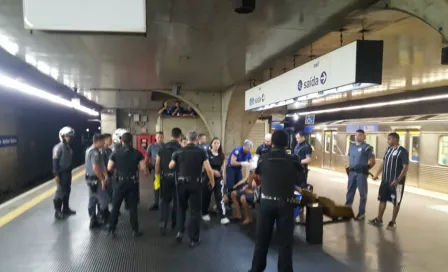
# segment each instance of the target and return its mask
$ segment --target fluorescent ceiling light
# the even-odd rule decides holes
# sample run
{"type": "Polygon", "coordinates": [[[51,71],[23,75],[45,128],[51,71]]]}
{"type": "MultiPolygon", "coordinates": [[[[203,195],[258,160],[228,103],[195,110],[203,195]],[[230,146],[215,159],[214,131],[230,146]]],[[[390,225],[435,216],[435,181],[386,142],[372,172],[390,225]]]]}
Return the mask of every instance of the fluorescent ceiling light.
{"type": "Polygon", "coordinates": [[[41,61],[38,61],[37,64],[37,69],[41,71],[43,73],[47,75],[49,75],[51,70],[49,65],[48,65],[45,63],[41,61]]]}
{"type": "Polygon", "coordinates": [[[12,55],[16,55],[18,53],[19,49],[19,45],[13,42],[7,37],[1,34],[0,35],[0,47],[4,48],[4,49],[12,55]]]}
{"type": "MultiPolygon", "coordinates": [[[[448,94],[441,95],[427,96],[426,97],[407,99],[398,100],[387,102],[383,102],[361,105],[344,107],[340,107],[328,109],[296,113],[299,115],[320,114],[325,113],[329,113],[345,111],[350,111],[368,108],[377,108],[387,106],[407,104],[428,101],[446,99],[448,99],[448,94]]],[[[292,115],[288,116],[291,117],[292,115]]]]}
{"type": "Polygon", "coordinates": [[[58,69],[53,67],[53,69],[52,67],[50,73],[51,77],[52,77],[57,80],[59,76],[59,74],[58,69]]]}
{"type": "Polygon", "coordinates": [[[37,63],[36,59],[32,56],[27,54],[25,57],[25,61],[31,65],[34,66],[38,65],[37,64],[37,63]]]}
{"type": "Polygon", "coordinates": [[[36,88],[3,75],[0,75],[0,85],[9,88],[13,89],[31,96],[33,96],[61,105],[65,106],[69,108],[73,108],[77,110],[88,114],[93,116],[97,116],[100,114],[94,110],[73,102],[40,89],[36,88]]]}

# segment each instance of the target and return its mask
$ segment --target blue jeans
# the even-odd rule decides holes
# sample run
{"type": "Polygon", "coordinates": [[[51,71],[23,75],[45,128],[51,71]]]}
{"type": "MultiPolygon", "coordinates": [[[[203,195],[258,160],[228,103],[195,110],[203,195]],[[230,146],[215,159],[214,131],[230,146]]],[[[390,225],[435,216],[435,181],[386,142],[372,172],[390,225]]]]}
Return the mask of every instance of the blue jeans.
{"type": "Polygon", "coordinates": [[[242,169],[240,168],[226,167],[226,186],[229,192],[232,191],[233,191],[233,186],[239,182],[243,178],[242,175],[242,169]]]}
{"type": "Polygon", "coordinates": [[[352,171],[349,174],[346,199],[346,205],[350,207],[353,203],[356,191],[356,189],[358,189],[360,196],[359,214],[365,214],[365,210],[366,206],[368,189],[367,179],[367,175],[362,173],[359,173],[352,171]]]}

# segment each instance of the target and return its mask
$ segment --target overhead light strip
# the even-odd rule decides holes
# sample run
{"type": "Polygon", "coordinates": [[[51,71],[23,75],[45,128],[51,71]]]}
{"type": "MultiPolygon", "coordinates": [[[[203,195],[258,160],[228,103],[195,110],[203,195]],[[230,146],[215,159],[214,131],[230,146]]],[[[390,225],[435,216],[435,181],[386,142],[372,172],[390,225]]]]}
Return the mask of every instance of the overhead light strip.
{"type": "Polygon", "coordinates": [[[368,108],[376,108],[388,106],[407,104],[422,102],[427,101],[446,99],[448,99],[448,94],[444,94],[442,95],[437,95],[418,98],[406,99],[398,100],[387,102],[382,102],[362,105],[345,107],[341,107],[328,109],[320,110],[305,112],[299,112],[294,114],[302,115],[319,114],[327,113],[331,113],[345,111],[350,111],[368,108]]]}
{"type": "Polygon", "coordinates": [[[28,95],[37,97],[51,102],[57,104],[65,106],[69,108],[72,108],[90,115],[94,116],[98,116],[100,114],[94,110],[78,104],[72,102],[61,97],[55,95],[43,90],[39,89],[18,81],[9,77],[0,74],[0,85],[5,87],[10,88],[28,95]]]}

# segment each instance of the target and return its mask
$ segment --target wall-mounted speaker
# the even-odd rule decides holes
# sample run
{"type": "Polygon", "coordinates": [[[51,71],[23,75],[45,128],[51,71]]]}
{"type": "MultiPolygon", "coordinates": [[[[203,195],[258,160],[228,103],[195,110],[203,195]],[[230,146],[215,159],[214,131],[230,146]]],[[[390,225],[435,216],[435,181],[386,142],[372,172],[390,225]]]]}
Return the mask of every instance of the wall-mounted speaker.
{"type": "Polygon", "coordinates": [[[179,95],[181,87],[180,85],[176,84],[172,87],[172,91],[173,95],[179,95]]]}
{"type": "Polygon", "coordinates": [[[255,6],[256,0],[233,0],[233,8],[236,13],[244,14],[251,13],[255,10],[255,6]]]}

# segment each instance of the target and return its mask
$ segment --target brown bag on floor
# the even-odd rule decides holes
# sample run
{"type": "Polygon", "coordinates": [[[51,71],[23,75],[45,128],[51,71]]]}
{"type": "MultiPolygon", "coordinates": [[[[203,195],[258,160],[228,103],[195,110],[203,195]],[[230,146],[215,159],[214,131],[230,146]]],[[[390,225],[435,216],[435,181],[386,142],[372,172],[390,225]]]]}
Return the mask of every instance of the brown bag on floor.
{"type": "Polygon", "coordinates": [[[325,215],[333,219],[333,220],[354,218],[354,213],[351,207],[343,205],[336,205],[334,201],[328,198],[324,197],[319,197],[318,202],[320,206],[322,206],[323,211],[324,215],[325,215]]]}

